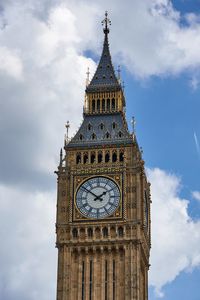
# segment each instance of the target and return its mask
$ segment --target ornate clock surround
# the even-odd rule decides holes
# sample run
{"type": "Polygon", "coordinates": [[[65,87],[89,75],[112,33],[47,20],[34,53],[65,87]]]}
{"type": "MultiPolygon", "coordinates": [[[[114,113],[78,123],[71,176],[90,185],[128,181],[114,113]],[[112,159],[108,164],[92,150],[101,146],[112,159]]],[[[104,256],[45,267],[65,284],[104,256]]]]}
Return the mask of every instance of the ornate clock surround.
{"type": "Polygon", "coordinates": [[[87,221],[99,222],[99,221],[103,222],[119,220],[123,220],[124,218],[124,200],[123,202],[124,194],[124,186],[123,173],[119,173],[115,174],[116,173],[112,173],[110,174],[98,174],[98,177],[104,177],[108,178],[117,183],[118,186],[121,194],[120,201],[119,205],[113,214],[104,218],[100,219],[86,217],[81,214],[78,209],[76,203],[76,193],[81,184],[88,180],[88,179],[97,177],[97,175],[96,174],[86,175],[75,175],[73,179],[73,192],[74,198],[73,196],[72,215],[72,220],[75,222],[89,222],[87,221]]]}

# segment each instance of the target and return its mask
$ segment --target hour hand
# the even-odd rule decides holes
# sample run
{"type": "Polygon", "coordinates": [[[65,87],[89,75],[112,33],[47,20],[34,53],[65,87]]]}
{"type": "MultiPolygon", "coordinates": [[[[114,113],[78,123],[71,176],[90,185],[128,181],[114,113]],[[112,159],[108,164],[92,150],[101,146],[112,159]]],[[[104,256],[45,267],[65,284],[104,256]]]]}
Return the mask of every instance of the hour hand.
{"type": "Polygon", "coordinates": [[[98,200],[103,201],[103,199],[101,197],[106,194],[106,191],[105,191],[100,195],[95,197],[94,201],[98,200]]]}

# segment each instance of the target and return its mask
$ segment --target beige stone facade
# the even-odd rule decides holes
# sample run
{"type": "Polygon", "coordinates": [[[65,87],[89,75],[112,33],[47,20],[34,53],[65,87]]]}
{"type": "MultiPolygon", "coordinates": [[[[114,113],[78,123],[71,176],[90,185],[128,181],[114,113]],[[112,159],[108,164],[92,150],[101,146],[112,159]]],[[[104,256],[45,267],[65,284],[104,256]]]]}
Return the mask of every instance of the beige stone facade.
{"type": "MultiPolygon", "coordinates": [[[[85,107],[89,109],[84,117],[89,118],[93,121],[102,115],[102,120],[95,132],[96,125],[86,124],[94,127],[90,140],[84,140],[86,134],[79,133],[78,141],[65,142],[65,155],[60,157],[60,162],[57,173],[58,177],[57,212],[56,228],[58,255],[57,290],[57,300],[148,300],[148,277],[150,242],[150,185],[147,181],[144,169],[144,162],[134,134],[127,133],[128,137],[116,137],[111,130],[108,134],[105,129],[105,140],[99,137],[98,130],[104,130],[103,126],[109,127],[106,122],[110,116],[116,119],[119,113],[126,128],[126,122],[123,110],[125,103],[122,89],[117,92],[120,96],[113,107],[111,105],[102,110],[102,102],[105,97],[105,91],[98,90],[99,96],[95,97],[90,92],[86,90],[86,97],[90,104],[85,103],[85,107]],[[99,217],[88,217],[81,212],[77,205],[77,190],[90,178],[105,178],[115,183],[119,191],[119,203],[112,214],[108,214],[105,218],[99,217]],[[92,101],[100,101],[100,111],[96,103],[93,108],[92,101]]],[[[108,198],[109,190],[93,198],[94,205],[99,205],[108,198]]],[[[85,130],[91,130],[89,126],[85,129],[84,123],[81,128],[85,130]]],[[[99,190],[90,188],[91,194],[99,190]]],[[[122,134],[125,136],[125,129],[122,128],[122,134]]],[[[121,127],[116,121],[116,126],[121,127]]]]}

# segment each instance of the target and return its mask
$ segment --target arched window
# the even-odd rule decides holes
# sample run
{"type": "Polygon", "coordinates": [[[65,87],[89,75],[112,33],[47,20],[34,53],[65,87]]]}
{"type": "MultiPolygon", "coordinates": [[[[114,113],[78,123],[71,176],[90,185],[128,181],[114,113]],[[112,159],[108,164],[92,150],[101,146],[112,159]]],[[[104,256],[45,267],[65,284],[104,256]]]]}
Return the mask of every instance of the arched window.
{"type": "Polygon", "coordinates": [[[123,229],[124,228],[120,227],[118,229],[118,234],[121,238],[123,235],[123,229]]]}
{"type": "Polygon", "coordinates": [[[91,163],[94,163],[95,161],[95,153],[92,153],[91,156],[91,163]]]}
{"type": "Polygon", "coordinates": [[[120,162],[123,162],[124,160],[124,153],[122,152],[120,152],[120,162]]]}
{"type": "Polygon", "coordinates": [[[100,125],[100,129],[103,130],[104,128],[104,124],[102,122],[100,125]]]}
{"type": "Polygon", "coordinates": [[[112,110],[115,110],[115,99],[113,97],[112,102],[112,110]]]}
{"type": "Polygon", "coordinates": [[[105,227],[103,229],[103,237],[108,237],[108,229],[109,228],[105,227]]]}
{"type": "Polygon", "coordinates": [[[109,162],[110,158],[110,157],[109,153],[106,153],[105,157],[105,161],[106,163],[109,162]]]}
{"type": "Polygon", "coordinates": [[[85,228],[80,228],[79,234],[80,232],[80,238],[83,239],[85,238],[85,228]]]}
{"type": "Polygon", "coordinates": [[[112,162],[116,162],[117,160],[117,155],[115,151],[112,155],[112,162]]]}
{"type": "Polygon", "coordinates": [[[79,139],[82,140],[83,140],[83,136],[84,135],[80,134],[79,139]]]}
{"type": "Polygon", "coordinates": [[[85,165],[88,161],[88,154],[84,154],[84,158],[83,161],[85,165]]]}
{"type": "Polygon", "coordinates": [[[106,107],[107,111],[110,111],[110,99],[107,99],[107,109],[106,107]]]}
{"type": "Polygon", "coordinates": [[[76,156],[76,164],[82,163],[81,162],[81,154],[79,152],[76,156]]]}
{"type": "Polygon", "coordinates": [[[118,136],[121,138],[123,135],[121,131],[119,131],[118,136]]]}
{"type": "Polygon", "coordinates": [[[91,237],[89,238],[93,237],[93,232],[92,228],[88,228],[88,237],[91,237]]]}
{"type": "Polygon", "coordinates": [[[108,131],[105,136],[107,139],[110,138],[110,135],[108,131]]]}
{"type": "Polygon", "coordinates": [[[97,239],[100,239],[100,234],[101,232],[99,227],[98,226],[95,230],[95,235],[97,239]]]}
{"type": "Polygon", "coordinates": [[[96,135],[93,133],[91,137],[93,141],[95,138],[96,140],[96,135]]]}
{"type": "Polygon", "coordinates": [[[102,161],[102,153],[100,153],[102,152],[98,153],[98,163],[101,163],[102,161]]]}
{"type": "Polygon", "coordinates": [[[95,112],[95,100],[93,98],[92,103],[92,112],[95,112]]]}
{"type": "Polygon", "coordinates": [[[102,111],[105,111],[105,99],[102,99],[102,111]]]}
{"type": "Polygon", "coordinates": [[[72,232],[73,238],[77,238],[78,236],[78,230],[75,228],[73,228],[72,232]]]}
{"type": "Polygon", "coordinates": [[[114,121],[112,124],[112,128],[114,129],[118,126],[117,125],[114,121]]]}
{"type": "Polygon", "coordinates": [[[100,100],[98,98],[97,103],[97,110],[99,113],[100,109],[100,100]]]}
{"type": "Polygon", "coordinates": [[[89,122],[88,127],[89,132],[92,128],[92,126],[89,122]]]}

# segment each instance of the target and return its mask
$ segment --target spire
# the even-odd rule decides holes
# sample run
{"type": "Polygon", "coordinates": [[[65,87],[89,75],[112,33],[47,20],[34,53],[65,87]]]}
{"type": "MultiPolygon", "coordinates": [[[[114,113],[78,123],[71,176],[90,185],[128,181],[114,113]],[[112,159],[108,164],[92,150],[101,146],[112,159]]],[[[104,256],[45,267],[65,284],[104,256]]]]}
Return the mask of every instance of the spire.
{"type": "Polygon", "coordinates": [[[114,91],[122,89],[115,74],[114,68],[113,67],[109,48],[108,35],[110,30],[109,29],[109,25],[111,25],[111,22],[108,17],[108,13],[106,11],[105,15],[105,19],[102,21],[104,36],[104,41],[102,54],[96,71],[90,83],[86,88],[86,92],[107,91],[114,91]]]}
{"type": "Polygon", "coordinates": [[[104,31],[103,29],[105,35],[107,35],[109,33],[109,29],[108,25],[111,25],[111,22],[109,18],[108,17],[108,13],[106,10],[105,14],[105,18],[102,22],[103,27],[105,23],[104,31]]]}

